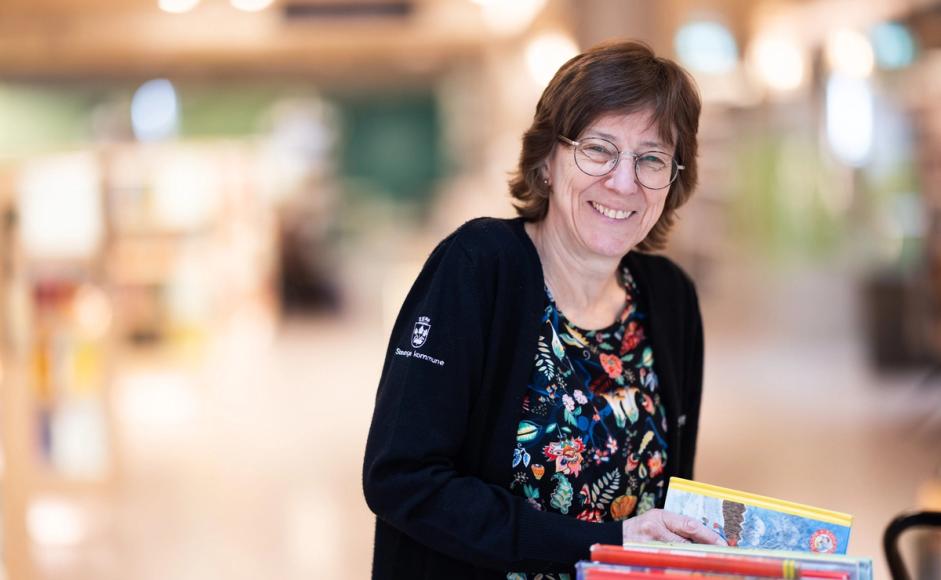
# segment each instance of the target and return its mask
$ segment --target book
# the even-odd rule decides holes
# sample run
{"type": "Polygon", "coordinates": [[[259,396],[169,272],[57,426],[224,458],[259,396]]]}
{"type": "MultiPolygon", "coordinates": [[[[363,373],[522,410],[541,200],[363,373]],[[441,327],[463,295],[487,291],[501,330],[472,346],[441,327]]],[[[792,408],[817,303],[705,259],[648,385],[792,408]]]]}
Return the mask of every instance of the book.
{"type": "Polygon", "coordinates": [[[706,556],[722,556],[756,558],[761,558],[782,561],[789,561],[793,563],[795,577],[816,577],[823,578],[822,572],[847,572],[851,580],[872,580],[872,558],[859,557],[844,555],[770,549],[739,548],[697,544],[635,544],[627,543],[624,547],[646,550],[659,549],[674,553],[691,553],[706,556]]]}
{"type": "Polygon", "coordinates": [[[688,551],[675,551],[668,549],[652,549],[644,547],[594,545],[591,549],[591,561],[625,565],[672,568],[717,573],[730,573],[765,578],[798,578],[799,567],[790,559],[782,560],[758,558],[745,555],[715,555],[699,554],[688,551]]]}
{"type": "Polygon", "coordinates": [[[652,568],[646,567],[613,565],[595,562],[579,562],[576,566],[576,580],[681,580],[689,578],[703,580],[739,580],[746,577],[735,575],[714,574],[694,571],[652,568]]]}
{"type": "Polygon", "coordinates": [[[675,477],[671,477],[664,507],[665,510],[695,518],[718,533],[733,547],[758,548],[780,550],[802,551],[827,554],[846,554],[853,517],[848,514],[675,477]]]}
{"type": "Polygon", "coordinates": [[[839,555],[792,551],[747,549],[696,544],[636,543],[629,542],[622,546],[597,544],[591,547],[591,560],[600,563],[624,566],[644,566],[660,569],[680,569],[716,574],[732,574],[738,577],[763,578],[872,580],[872,559],[839,555]]]}

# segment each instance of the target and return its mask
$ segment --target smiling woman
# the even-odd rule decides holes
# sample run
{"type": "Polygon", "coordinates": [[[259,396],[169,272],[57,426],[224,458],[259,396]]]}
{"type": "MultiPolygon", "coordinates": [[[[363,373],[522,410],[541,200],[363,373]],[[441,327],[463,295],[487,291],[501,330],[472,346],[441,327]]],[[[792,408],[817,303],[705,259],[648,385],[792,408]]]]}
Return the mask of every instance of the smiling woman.
{"type": "Polygon", "coordinates": [[[653,129],[653,139],[644,146],[670,153],[677,165],[684,166],[672,179],[665,211],[651,233],[638,248],[645,251],[662,249],[673,221],[675,210],[684,204],[695,189],[698,177],[698,145],[697,136],[701,103],[693,81],[687,72],[673,62],[656,57],[648,47],[640,43],[614,43],[597,47],[572,59],[561,68],[540,99],[533,122],[524,135],[521,155],[517,172],[509,185],[520,215],[528,220],[537,221],[544,219],[549,209],[549,183],[545,174],[545,162],[557,147],[559,139],[578,139],[605,114],[648,112],[648,125],[643,129],[653,129]]]}
{"type": "MultiPolygon", "coordinates": [[[[544,165],[544,180],[550,187],[550,197],[545,218],[528,226],[538,249],[548,243],[563,247],[583,264],[590,264],[595,255],[618,259],[643,241],[662,215],[673,172],[672,146],[662,144],[652,123],[650,110],[626,114],[605,114],[584,131],[584,138],[566,147],[557,147],[544,165]],[[617,143],[626,148],[641,152],[622,155],[617,143]],[[633,163],[620,163],[623,157],[631,159],[633,163]]],[[[553,251],[551,247],[544,247],[541,254],[553,251]]]]}
{"type": "Polygon", "coordinates": [[[572,578],[574,562],[587,557],[590,544],[651,540],[722,543],[720,538],[697,521],[661,510],[669,476],[691,477],[698,426],[702,372],[702,329],[696,293],[690,279],[668,259],[646,253],[663,247],[676,210],[688,200],[695,186],[699,96],[687,72],[637,42],[602,44],[569,60],[555,75],[539,101],[532,126],[524,135],[518,171],[509,186],[520,215],[516,220],[475,219],[460,228],[435,248],[405,301],[392,332],[367,445],[363,476],[366,501],[377,516],[373,578],[572,578]]]}

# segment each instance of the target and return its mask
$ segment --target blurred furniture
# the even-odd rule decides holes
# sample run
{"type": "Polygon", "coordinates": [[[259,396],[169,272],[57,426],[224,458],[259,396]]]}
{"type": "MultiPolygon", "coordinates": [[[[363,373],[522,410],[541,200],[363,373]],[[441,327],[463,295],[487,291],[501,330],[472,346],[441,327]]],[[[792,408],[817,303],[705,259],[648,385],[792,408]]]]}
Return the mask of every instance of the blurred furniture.
{"type": "Polygon", "coordinates": [[[904,580],[937,579],[941,573],[941,525],[941,512],[933,511],[923,511],[898,515],[886,528],[883,539],[883,545],[889,569],[893,580],[904,580]],[[932,536],[923,539],[916,548],[916,558],[919,562],[917,576],[911,576],[908,568],[903,560],[899,545],[899,540],[904,533],[915,528],[930,528],[937,532],[932,536]]]}
{"type": "Polygon", "coordinates": [[[7,468],[11,451],[11,392],[9,387],[12,379],[11,364],[13,353],[10,343],[10,289],[15,257],[12,252],[16,219],[8,169],[0,166],[0,574],[11,577],[10,570],[19,568],[19,547],[16,533],[21,527],[17,512],[18,488],[7,468]],[[11,562],[14,557],[18,562],[11,562]]]}
{"type": "Polygon", "coordinates": [[[130,356],[172,354],[183,358],[198,357],[219,327],[225,324],[232,314],[250,305],[266,310],[271,308],[275,258],[274,219],[267,200],[258,192],[258,183],[273,181],[273,176],[264,172],[258,150],[250,144],[208,140],[148,144],[134,143],[114,144],[102,150],[101,174],[105,196],[105,219],[108,231],[106,277],[114,307],[114,335],[123,360],[130,356]]]}
{"type": "Polygon", "coordinates": [[[110,311],[102,279],[104,239],[99,220],[100,196],[93,152],[40,155],[0,168],[0,352],[0,434],[3,456],[0,484],[2,491],[2,566],[6,579],[29,580],[38,577],[37,548],[54,544],[59,548],[80,540],[92,524],[89,507],[110,491],[116,478],[109,397],[110,369],[110,311]]]}
{"type": "Polygon", "coordinates": [[[930,305],[924,285],[923,273],[905,273],[898,269],[887,268],[870,273],[863,281],[863,294],[870,360],[880,369],[901,369],[929,365],[937,358],[933,343],[933,330],[925,314],[930,305]]]}

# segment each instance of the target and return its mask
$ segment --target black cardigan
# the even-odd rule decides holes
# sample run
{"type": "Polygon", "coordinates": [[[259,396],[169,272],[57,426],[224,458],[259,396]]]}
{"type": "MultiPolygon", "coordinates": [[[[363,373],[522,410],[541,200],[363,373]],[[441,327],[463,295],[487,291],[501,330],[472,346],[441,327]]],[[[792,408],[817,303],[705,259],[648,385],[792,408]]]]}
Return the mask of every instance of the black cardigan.
{"type": "MultiPolygon", "coordinates": [[[[544,281],[539,257],[520,220],[479,218],[464,225],[439,244],[428,259],[402,306],[390,338],[366,447],[363,480],[366,501],[377,517],[372,578],[385,579],[450,578],[506,578],[506,571],[570,571],[575,562],[588,557],[591,543],[621,543],[621,522],[591,523],[558,514],[538,511],[509,491],[512,455],[522,400],[532,369],[544,300],[544,281]]],[[[624,258],[639,287],[647,312],[660,388],[669,421],[667,474],[691,479],[700,405],[703,354],[701,321],[695,289],[687,276],[667,258],[631,252],[624,258]]]]}

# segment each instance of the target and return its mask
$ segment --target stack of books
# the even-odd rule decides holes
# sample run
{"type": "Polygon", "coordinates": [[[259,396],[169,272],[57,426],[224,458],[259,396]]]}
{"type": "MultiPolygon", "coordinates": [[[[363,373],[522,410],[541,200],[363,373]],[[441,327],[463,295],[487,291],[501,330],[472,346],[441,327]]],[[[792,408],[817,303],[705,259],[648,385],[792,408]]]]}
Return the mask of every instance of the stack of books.
{"type": "Polygon", "coordinates": [[[644,579],[659,580],[690,578],[819,579],[872,580],[872,559],[845,556],[852,519],[846,514],[672,477],[664,509],[695,518],[727,540],[729,548],[696,544],[628,543],[622,546],[594,545],[591,551],[591,560],[577,564],[578,580],[644,579]]]}

